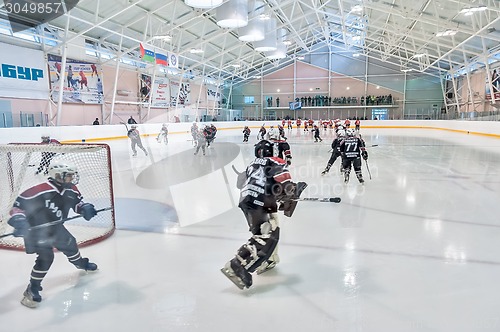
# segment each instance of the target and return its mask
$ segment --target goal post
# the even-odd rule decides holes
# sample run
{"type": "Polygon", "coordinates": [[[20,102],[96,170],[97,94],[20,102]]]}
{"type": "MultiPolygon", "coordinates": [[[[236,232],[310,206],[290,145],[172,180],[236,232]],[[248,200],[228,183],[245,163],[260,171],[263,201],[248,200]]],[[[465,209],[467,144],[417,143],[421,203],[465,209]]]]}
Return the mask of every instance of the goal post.
{"type": "MultiPolygon", "coordinates": [[[[79,182],[77,186],[85,202],[92,203],[97,210],[101,209],[110,208],[109,210],[103,211],[88,221],[82,218],[75,218],[64,224],[77,240],[79,246],[89,245],[103,240],[112,235],[115,229],[114,201],[113,192],[110,147],[106,144],[56,144],[25,143],[17,144],[0,145],[0,171],[0,188],[0,236],[13,232],[13,228],[7,223],[10,217],[9,213],[16,199],[22,192],[31,187],[46,181],[48,177],[47,172],[52,161],[59,160],[68,161],[77,166],[79,177],[79,182]]],[[[24,239],[11,236],[0,238],[0,248],[7,249],[24,250],[24,239]]],[[[75,212],[70,210],[68,217],[76,216],[75,212]]]]}

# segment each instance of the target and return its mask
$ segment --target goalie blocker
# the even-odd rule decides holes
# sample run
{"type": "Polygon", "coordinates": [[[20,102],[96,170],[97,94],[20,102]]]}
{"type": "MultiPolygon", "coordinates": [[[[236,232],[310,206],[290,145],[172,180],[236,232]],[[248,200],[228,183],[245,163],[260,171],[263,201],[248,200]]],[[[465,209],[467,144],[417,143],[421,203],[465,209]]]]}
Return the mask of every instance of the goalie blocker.
{"type": "Polygon", "coordinates": [[[284,191],[284,197],[279,197],[278,195],[278,200],[280,203],[278,210],[283,211],[285,216],[290,217],[292,216],[299,200],[301,193],[308,187],[307,183],[303,182],[299,182],[297,183],[289,183],[289,185],[285,186],[284,191]],[[287,194],[287,189],[289,191],[287,194]]]}

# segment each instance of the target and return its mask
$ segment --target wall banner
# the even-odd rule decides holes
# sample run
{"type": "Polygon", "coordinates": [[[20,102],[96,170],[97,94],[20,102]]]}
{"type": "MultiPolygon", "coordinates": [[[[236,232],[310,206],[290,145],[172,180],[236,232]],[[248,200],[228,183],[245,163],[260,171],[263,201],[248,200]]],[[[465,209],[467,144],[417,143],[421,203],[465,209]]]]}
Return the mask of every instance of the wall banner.
{"type": "Polygon", "coordinates": [[[0,48],[2,51],[2,56],[0,60],[0,97],[14,98],[49,99],[49,81],[43,52],[38,50],[29,49],[7,44],[0,43],[0,48]]]}
{"type": "Polygon", "coordinates": [[[151,83],[152,77],[149,75],[141,74],[140,79],[140,90],[141,94],[142,102],[148,103],[150,93],[152,93],[151,100],[151,106],[158,108],[165,108],[170,106],[171,97],[170,96],[170,83],[168,78],[162,77],[156,77],[153,85],[153,89],[151,92],[151,83]]]}
{"type": "Polygon", "coordinates": [[[61,77],[61,69],[62,57],[48,54],[48,60],[50,75],[50,81],[51,97],[54,102],[58,102],[59,90],[59,85],[60,79],[64,79],[63,92],[63,103],[70,103],[102,104],[104,100],[103,93],[103,84],[102,69],[100,65],[93,63],[70,59],[66,59],[65,77],[61,77]]]}
{"type": "Polygon", "coordinates": [[[217,107],[220,107],[222,98],[222,95],[219,88],[218,88],[214,85],[208,85],[206,86],[207,94],[207,101],[214,101],[218,102],[216,104],[217,107]]]}
{"type": "MultiPolygon", "coordinates": [[[[493,90],[494,96],[496,101],[500,100],[500,65],[491,65],[490,68],[489,78],[491,82],[491,86],[493,90]]],[[[486,86],[485,90],[486,94],[485,96],[487,100],[491,100],[492,96],[490,86],[488,83],[488,80],[486,80],[486,86]]]]}
{"type": "Polygon", "coordinates": [[[172,106],[183,105],[190,105],[190,96],[191,92],[190,83],[180,83],[177,81],[172,81],[170,82],[171,90],[171,95],[170,93],[171,99],[171,104],[172,106]]]}

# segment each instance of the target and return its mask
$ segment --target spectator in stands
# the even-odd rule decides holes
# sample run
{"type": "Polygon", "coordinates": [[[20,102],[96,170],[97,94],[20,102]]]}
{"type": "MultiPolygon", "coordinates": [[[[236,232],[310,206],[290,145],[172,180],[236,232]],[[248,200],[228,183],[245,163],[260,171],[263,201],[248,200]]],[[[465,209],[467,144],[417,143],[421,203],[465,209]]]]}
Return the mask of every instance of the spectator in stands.
{"type": "Polygon", "coordinates": [[[134,116],[130,116],[130,118],[128,120],[128,124],[137,124],[136,120],[132,117],[134,116]]]}
{"type": "Polygon", "coordinates": [[[99,125],[100,123],[99,124],[99,120],[100,119],[96,118],[93,123],[93,125],[99,125]]]}

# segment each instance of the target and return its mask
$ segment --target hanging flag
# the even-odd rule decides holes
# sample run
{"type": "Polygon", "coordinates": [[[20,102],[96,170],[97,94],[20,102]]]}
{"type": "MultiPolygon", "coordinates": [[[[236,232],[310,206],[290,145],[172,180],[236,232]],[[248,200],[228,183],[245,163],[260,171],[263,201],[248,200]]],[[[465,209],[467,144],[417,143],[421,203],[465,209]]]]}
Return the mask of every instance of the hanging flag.
{"type": "Polygon", "coordinates": [[[145,49],[144,48],[141,42],[140,46],[141,58],[144,61],[151,62],[155,62],[155,54],[153,51],[145,49]]]}
{"type": "Polygon", "coordinates": [[[167,66],[169,65],[168,62],[168,57],[165,55],[158,53],[155,54],[156,58],[156,64],[167,66]]]}

